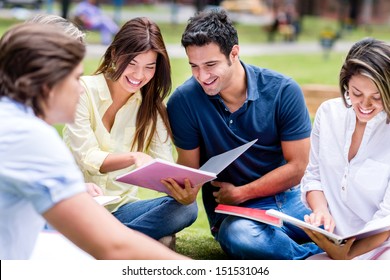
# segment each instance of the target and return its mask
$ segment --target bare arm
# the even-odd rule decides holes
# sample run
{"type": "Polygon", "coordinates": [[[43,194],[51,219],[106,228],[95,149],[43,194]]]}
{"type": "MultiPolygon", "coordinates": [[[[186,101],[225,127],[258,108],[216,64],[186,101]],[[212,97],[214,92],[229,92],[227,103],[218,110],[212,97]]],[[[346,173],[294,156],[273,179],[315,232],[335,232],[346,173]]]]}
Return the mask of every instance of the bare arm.
{"type": "Polygon", "coordinates": [[[178,156],[177,163],[190,167],[198,169],[200,166],[200,149],[198,146],[198,148],[191,150],[185,150],[178,148],[177,147],[178,156]]]}
{"type": "Polygon", "coordinates": [[[98,205],[86,192],[60,202],[43,214],[44,218],[60,232],[79,247],[97,259],[185,259],[187,258],[170,250],[158,242],[138,232],[132,230],[123,225],[116,219],[104,208],[98,205]]]}
{"type": "Polygon", "coordinates": [[[218,203],[233,204],[239,204],[251,199],[273,195],[284,191],[298,184],[299,184],[308,163],[308,159],[310,146],[310,141],[308,137],[304,139],[295,141],[285,141],[281,143],[283,154],[287,162],[286,164],[266,174],[259,179],[237,188],[228,183],[218,182],[212,184],[220,188],[220,190],[214,194],[218,203]]]}
{"type": "Polygon", "coordinates": [[[112,153],[107,156],[103,162],[100,168],[100,173],[105,173],[118,170],[129,167],[130,166],[135,164],[138,167],[152,160],[152,157],[144,153],[138,152],[130,152],[126,153],[120,153],[114,154],[112,153]]]}

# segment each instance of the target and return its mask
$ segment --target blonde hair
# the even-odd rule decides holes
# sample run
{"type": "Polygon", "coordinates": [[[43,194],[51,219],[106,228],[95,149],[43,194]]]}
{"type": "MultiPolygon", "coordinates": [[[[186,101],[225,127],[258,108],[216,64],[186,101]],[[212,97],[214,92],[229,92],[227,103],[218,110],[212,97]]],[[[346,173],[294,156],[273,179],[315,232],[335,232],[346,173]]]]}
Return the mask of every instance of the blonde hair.
{"type": "Polygon", "coordinates": [[[66,34],[76,39],[85,44],[85,33],[78,28],[78,27],[68,20],[56,15],[40,14],[39,14],[25,21],[27,23],[35,23],[53,25],[62,29],[65,33],[66,34]]]}

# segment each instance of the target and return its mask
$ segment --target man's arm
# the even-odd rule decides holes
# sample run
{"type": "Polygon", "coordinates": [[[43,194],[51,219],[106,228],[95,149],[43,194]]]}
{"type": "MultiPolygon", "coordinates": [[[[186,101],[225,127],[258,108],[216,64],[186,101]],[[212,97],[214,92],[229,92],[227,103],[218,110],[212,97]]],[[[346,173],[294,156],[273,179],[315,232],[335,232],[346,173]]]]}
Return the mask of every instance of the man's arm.
{"type": "Polygon", "coordinates": [[[185,150],[178,148],[177,147],[178,156],[177,163],[183,165],[194,168],[198,169],[200,166],[200,149],[198,146],[198,148],[191,150],[185,150]]]}
{"type": "Polygon", "coordinates": [[[81,193],[58,203],[43,214],[44,218],[60,232],[79,247],[97,259],[185,259],[186,257],[180,255],[170,250],[160,243],[147,236],[128,228],[122,224],[115,218],[103,207],[99,205],[86,193],[81,193]]]}
{"type": "Polygon", "coordinates": [[[220,203],[236,205],[244,202],[248,200],[260,197],[264,197],[274,195],[285,191],[295,185],[299,184],[308,163],[309,152],[310,148],[310,138],[305,138],[305,139],[293,141],[284,141],[281,143],[283,154],[287,162],[286,164],[278,168],[277,168],[258,179],[245,185],[235,187],[231,184],[223,182],[213,182],[214,186],[220,187],[219,191],[214,193],[217,202],[220,203]]]}

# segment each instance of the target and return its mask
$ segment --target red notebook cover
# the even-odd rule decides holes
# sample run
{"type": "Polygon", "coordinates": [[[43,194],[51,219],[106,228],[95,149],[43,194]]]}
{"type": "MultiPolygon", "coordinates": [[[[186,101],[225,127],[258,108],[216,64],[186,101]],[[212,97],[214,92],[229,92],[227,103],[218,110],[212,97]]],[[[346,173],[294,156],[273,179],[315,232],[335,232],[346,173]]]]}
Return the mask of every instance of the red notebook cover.
{"type": "Polygon", "coordinates": [[[266,210],[248,208],[246,207],[219,204],[215,209],[215,212],[225,214],[231,215],[238,216],[254,220],[268,224],[276,226],[281,227],[283,223],[281,219],[266,214],[266,210]]]}

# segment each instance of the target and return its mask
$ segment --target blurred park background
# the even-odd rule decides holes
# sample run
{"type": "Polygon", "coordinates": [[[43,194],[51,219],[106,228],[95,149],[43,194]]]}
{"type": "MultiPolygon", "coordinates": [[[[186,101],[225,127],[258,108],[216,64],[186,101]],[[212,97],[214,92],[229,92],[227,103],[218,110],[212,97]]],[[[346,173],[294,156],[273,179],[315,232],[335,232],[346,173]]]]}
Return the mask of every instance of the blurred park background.
{"type": "MultiPolygon", "coordinates": [[[[188,18],[196,12],[204,9],[223,8],[227,10],[234,22],[238,31],[241,50],[240,58],[245,62],[278,71],[295,79],[302,87],[311,116],[314,117],[315,111],[319,104],[326,99],[338,96],[338,77],[341,64],[348,50],[353,43],[365,37],[373,37],[390,42],[390,1],[386,0],[223,0],[99,0],[100,8],[119,25],[131,18],[138,16],[147,16],[158,23],[162,31],[171,60],[172,68],[173,89],[191,76],[191,71],[183,49],[179,43],[188,18]]],[[[12,25],[21,22],[37,13],[57,14],[72,20],[75,5],[81,0],[0,0],[0,35],[12,25]]],[[[207,219],[199,196],[199,218],[194,224],[177,235],[177,251],[196,259],[226,259],[225,255],[210,234],[207,219]]],[[[86,74],[91,74],[96,68],[107,46],[100,44],[100,33],[95,30],[86,30],[87,54],[84,65],[86,74]]],[[[153,192],[142,189],[139,194],[145,198],[160,195],[153,192]]],[[[60,125],[57,130],[61,133],[60,125]]]]}

